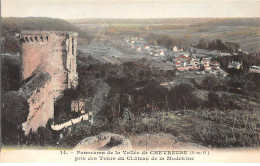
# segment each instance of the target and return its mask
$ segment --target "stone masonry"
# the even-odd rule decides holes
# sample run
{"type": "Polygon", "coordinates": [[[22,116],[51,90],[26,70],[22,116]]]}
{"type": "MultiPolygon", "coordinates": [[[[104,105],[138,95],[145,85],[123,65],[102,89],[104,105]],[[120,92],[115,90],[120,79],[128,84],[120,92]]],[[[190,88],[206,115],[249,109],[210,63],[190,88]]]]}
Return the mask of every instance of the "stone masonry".
{"type": "Polygon", "coordinates": [[[26,121],[22,125],[26,135],[30,130],[35,131],[41,126],[45,127],[49,119],[54,118],[54,103],[62,94],[65,89],[76,88],[78,84],[78,79],[76,59],[77,39],[77,33],[72,32],[44,31],[22,31],[19,37],[21,44],[21,58],[22,62],[21,77],[23,85],[19,91],[27,101],[29,106],[29,113],[26,121]],[[40,78],[48,78],[46,77],[38,77],[47,74],[49,79],[43,80],[40,78]],[[33,84],[33,89],[29,90],[31,86],[33,84]]]}
{"type": "Polygon", "coordinates": [[[52,79],[53,88],[54,94],[55,99],[60,95],[62,91],[68,88],[73,88],[77,86],[78,82],[78,78],[76,60],[77,38],[77,33],[71,32],[64,32],[42,31],[24,31],[20,34],[21,48],[22,70],[22,80],[25,81],[33,75],[40,72],[45,72],[49,73],[52,79]]]}

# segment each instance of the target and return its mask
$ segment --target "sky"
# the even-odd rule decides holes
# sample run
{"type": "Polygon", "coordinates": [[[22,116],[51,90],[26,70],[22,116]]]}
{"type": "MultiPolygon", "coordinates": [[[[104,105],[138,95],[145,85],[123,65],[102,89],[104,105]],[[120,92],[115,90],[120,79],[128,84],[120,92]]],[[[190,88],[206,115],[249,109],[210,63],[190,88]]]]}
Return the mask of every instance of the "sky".
{"type": "Polygon", "coordinates": [[[194,18],[207,17],[260,17],[260,0],[213,0],[187,0],[183,1],[177,0],[170,0],[166,1],[158,0],[120,0],[122,1],[114,0],[39,0],[2,0],[2,6],[1,15],[4,17],[49,17],[67,19],[92,18],[183,18],[190,17],[194,18]]]}

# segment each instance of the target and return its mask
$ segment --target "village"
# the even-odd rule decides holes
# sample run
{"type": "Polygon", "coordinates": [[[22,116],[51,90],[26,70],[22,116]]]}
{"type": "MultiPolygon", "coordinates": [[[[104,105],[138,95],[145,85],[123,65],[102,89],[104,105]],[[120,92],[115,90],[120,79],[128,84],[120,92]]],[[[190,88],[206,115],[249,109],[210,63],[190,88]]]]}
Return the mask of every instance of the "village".
{"type": "MultiPolygon", "coordinates": [[[[155,45],[149,45],[143,37],[129,37],[127,38],[121,38],[121,42],[122,42],[121,46],[129,50],[133,50],[140,56],[145,57],[152,56],[154,61],[161,61],[169,64],[173,66],[180,72],[192,73],[196,73],[197,75],[204,74],[223,76],[225,77],[229,74],[222,69],[219,62],[215,61],[213,57],[222,56],[230,56],[237,55],[237,53],[232,53],[223,52],[215,50],[211,51],[207,50],[199,49],[191,47],[188,49],[178,48],[177,46],[173,46],[171,50],[165,48],[161,46],[155,45]]],[[[244,68],[242,62],[236,61],[230,61],[227,67],[239,70],[244,68]]],[[[260,73],[260,66],[251,66],[248,72],[255,73],[260,73]]],[[[238,52],[243,54],[248,55],[248,52],[243,52],[240,48],[238,52]]]]}
{"type": "Polygon", "coordinates": [[[162,61],[166,63],[170,64],[176,68],[179,72],[195,73],[199,75],[202,74],[209,74],[216,75],[227,76],[227,73],[223,70],[221,69],[220,64],[216,61],[212,60],[212,57],[215,52],[205,52],[205,50],[201,51],[196,51],[195,53],[195,48],[191,48],[188,50],[186,50],[182,48],[178,48],[177,46],[173,46],[171,51],[161,46],[158,46],[150,45],[142,38],[129,38],[131,39],[126,39],[122,40],[122,47],[126,47],[127,49],[131,49],[136,51],[139,55],[153,56],[153,59],[157,61],[162,61]]]}

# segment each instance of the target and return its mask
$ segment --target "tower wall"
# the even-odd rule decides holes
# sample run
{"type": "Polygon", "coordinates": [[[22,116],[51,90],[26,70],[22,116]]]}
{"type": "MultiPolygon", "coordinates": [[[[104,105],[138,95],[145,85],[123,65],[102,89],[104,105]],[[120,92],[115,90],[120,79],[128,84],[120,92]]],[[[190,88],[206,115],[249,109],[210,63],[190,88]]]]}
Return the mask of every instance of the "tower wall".
{"type": "Polygon", "coordinates": [[[27,121],[23,123],[23,129],[27,135],[30,130],[35,131],[41,126],[45,127],[49,119],[54,118],[54,103],[60,95],[61,97],[63,90],[77,87],[78,83],[78,79],[76,59],[77,39],[77,33],[69,32],[60,32],[38,31],[24,31],[20,34],[19,39],[21,42],[21,56],[22,66],[21,75],[23,83],[19,93],[23,95],[28,102],[29,110],[27,121]]]}
{"type": "Polygon", "coordinates": [[[26,82],[26,80],[35,74],[42,72],[46,72],[50,74],[52,81],[52,85],[54,93],[54,99],[61,95],[62,91],[68,88],[75,88],[78,84],[78,77],[76,65],[77,34],[78,33],[64,32],[58,32],[36,31],[25,31],[20,34],[21,47],[22,69],[22,80],[26,82]]]}

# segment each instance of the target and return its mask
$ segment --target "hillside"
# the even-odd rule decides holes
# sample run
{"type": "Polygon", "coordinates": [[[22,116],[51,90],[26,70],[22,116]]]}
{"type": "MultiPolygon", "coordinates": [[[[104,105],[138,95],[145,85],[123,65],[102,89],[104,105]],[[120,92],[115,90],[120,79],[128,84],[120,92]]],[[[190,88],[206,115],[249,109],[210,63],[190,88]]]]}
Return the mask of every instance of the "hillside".
{"type": "Polygon", "coordinates": [[[210,21],[213,18],[161,18],[143,19],[103,19],[99,18],[101,19],[74,19],[68,20],[69,22],[79,24],[147,24],[155,24],[172,25],[174,24],[181,25],[196,24],[210,21]]]}
{"type": "Polygon", "coordinates": [[[260,25],[260,18],[258,17],[256,18],[217,18],[209,20],[205,22],[201,22],[195,25],[200,26],[254,26],[259,27],[260,25]]]}
{"type": "Polygon", "coordinates": [[[3,17],[2,19],[3,25],[3,29],[5,33],[6,31],[13,32],[21,32],[19,31],[24,29],[29,30],[41,30],[60,31],[73,31],[78,32],[79,36],[84,38],[89,36],[79,28],[64,20],[60,19],[43,17],[28,17],[24,18],[12,17],[3,17]]]}
{"type": "Polygon", "coordinates": [[[68,20],[69,22],[79,24],[143,24],[147,25],[150,24],[161,25],[159,24],[166,25],[187,25],[208,26],[256,26],[260,26],[260,18],[256,17],[258,18],[168,18],[148,19],[74,19],[68,20]]]}
{"type": "Polygon", "coordinates": [[[28,17],[24,18],[14,17],[2,17],[2,26],[1,30],[2,38],[2,48],[1,52],[16,53],[19,51],[19,44],[14,35],[22,30],[37,30],[58,31],[73,31],[78,32],[80,38],[87,38],[87,40],[91,40],[91,36],[77,27],[66,21],[61,19],[42,17],[28,17]]]}

